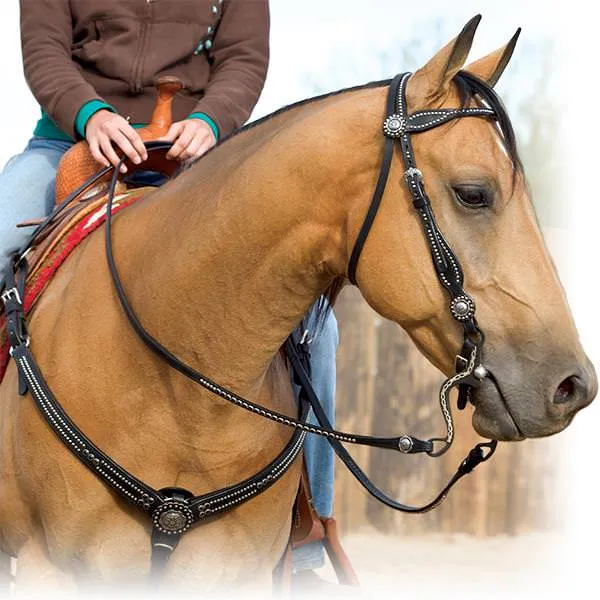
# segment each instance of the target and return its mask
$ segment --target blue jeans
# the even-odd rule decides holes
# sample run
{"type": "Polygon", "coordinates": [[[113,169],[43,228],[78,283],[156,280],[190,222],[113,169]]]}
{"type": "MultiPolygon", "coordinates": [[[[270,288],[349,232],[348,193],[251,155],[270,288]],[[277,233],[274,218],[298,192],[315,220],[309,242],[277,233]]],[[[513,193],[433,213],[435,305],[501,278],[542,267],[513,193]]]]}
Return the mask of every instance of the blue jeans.
{"type": "Polygon", "coordinates": [[[8,161],[0,175],[0,280],[2,280],[5,270],[8,266],[10,255],[24,245],[31,235],[33,228],[17,228],[18,223],[44,218],[52,211],[55,199],[55,180],[58,164],[64,152],[70,148],[72,143],[63,141],[32,138],[22,153],[13,157],[8,161]]]}
{"type": "MultiPolygon", "coordinates": [[[[307,323],[309,331],[315,337],[310,345],[312,385],[332,426],[335,425],[336,353],[339,341],[337,321],[331,309],[323,324],[315,329],[316,303],[310,311],[307,323]]],[[[334,485],[334,453],[327,440],[321,436],[309,434],[304,445],[304,456],[313,498],[314,508],[321,517],[331,517],[333,513],[334,485]]],[[[321,542],[315,542],[294,550],[292,557],[292,567],[294,572],[322,567],[324,563],[324,549],[321,542]]],[[[311,409],[310,420],[313,424],[318,424],[311,409]]]]}
{"type": "MultiPolygon", "coordinates": [[[[55,180],[57,167],[63,154],[72,146],[71,142],[38,138],[32,138],[24,151],[9,160],[0,175],[0,283],[8,265],[11,253],[20,248],[28,241],[33,228],[17,228],[17,223],[44,218],[51,212],[55,201],[55,180]]],[[[313,385],[322,402],[329,419],[333,422],[335,411],[335,356],[338,343],[337,321],[331,311],[311,346],[313,385]]],[[[324,438],[310,434],[305,443],[305,457],[316,511],[323,517],[332,516],[334,474],[333,467],[334,457],[333,452],[324,438]]],[[[312,544],[299,549],[293,553],[294,570],[314,568],[323,565],[323,549],[321,544],[312,544]]],[[[148,172],[136,173],[136,183],[157,183],[155,175],[148,172]]],[[[314,309],[308,319],[309,328],[314,329],[314,309]]]]}

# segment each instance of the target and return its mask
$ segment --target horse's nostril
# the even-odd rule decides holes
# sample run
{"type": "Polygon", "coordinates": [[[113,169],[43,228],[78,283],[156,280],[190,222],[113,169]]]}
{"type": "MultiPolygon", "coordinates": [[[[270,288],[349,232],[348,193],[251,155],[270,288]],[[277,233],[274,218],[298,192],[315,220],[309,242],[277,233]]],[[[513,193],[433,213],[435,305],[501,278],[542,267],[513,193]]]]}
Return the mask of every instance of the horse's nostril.
{"type": "Polygon", "coordinates": [[[555,393],[553,401],[556,404],[564,404],[571,401],[574,397],[577,387],[576,377],[572,376],[563,380],[558,387],[557,391],[555,393]]]}

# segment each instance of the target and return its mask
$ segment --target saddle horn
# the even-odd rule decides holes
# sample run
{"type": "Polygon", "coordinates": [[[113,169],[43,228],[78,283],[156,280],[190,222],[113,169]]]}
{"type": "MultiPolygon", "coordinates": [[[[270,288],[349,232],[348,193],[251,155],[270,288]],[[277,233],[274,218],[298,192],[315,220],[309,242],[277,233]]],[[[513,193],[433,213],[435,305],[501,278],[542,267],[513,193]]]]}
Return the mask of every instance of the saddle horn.
{"type": "MultiPolygon", "coordinates": [[[[60,161],[56,177],[55,192],[57,205],[66,199],[68,195],[84,183],[100,170],[100,166],[91,154],[87,141],[83,140],[75,145],[66,152],[60,161]]],[[[162,76],[156,80],[157,99],[150,124],[138,130],[141,137],[144,142],[154,141],[166,135],[173,121],[172,112],[172,105],[175,95],[185,88],[183,82],[174,76],[162,76]]],[[[153,153],[142,167],[149,170],[155,170],[171,175],[177,168],[179,164],[175,161],[170,161],[165,158],[165,153],[153,153]]],[[[110,175],[108,175],[93,188],[86,193],[86,197],[97,194],[98,186],[102,186],[108,182],[110,175]]]]}

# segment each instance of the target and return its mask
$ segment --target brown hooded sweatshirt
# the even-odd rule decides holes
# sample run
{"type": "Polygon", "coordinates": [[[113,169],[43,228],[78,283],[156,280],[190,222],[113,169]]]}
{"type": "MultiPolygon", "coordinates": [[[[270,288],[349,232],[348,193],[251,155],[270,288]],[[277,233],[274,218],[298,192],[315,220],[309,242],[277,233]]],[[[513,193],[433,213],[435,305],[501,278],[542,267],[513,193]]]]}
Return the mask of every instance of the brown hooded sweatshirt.
{"type": "Polygon", "coordinates": [[[61,130],[75,138],[80,137],[75,129],[75,120],[81,108],[92,101],[106,102],[134,123],[149,123],[156,96],[153,81],[160,75],[175,75],[184,82],[186,88],[174,101],[174,117],[177,122],[194,113],[204,113],[217,125],[221,137],[225,137],[247,120],[260,95],[266,76],[268,61],[269,15],[268,0],[20,0],[22,47],[25,76],[31,90],[42,107],[61,130]]]}

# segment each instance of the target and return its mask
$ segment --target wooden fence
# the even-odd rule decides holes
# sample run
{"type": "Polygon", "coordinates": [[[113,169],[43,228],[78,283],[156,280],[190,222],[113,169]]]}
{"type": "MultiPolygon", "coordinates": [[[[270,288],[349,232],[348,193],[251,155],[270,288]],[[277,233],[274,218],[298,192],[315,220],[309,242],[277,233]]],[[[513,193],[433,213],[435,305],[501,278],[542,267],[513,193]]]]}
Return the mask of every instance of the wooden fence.
{"type": "MultiPolygon", "coordinates": [[[[345,533],[368,525],[384,532],[415,534],[431,532],[459,532],[482,536],[544,530],[553,527],[552,506],[556,504],[555,473],[553,466],[556,462],[559,439],[500,444],[495,457],[459,482],[443,505],[424,515],[403,515],[372,500],[338,460],[336,476],[336,514],[345,533]]],[[[419,354],[406,334],[396,325],[380,318],[366,303],[355,288],[345,288],[338,302],[336,312],[340,326],[340,348],[338,354],[337,425],[343,430],[384,436],[408,433],[424,438],[446,434],[437,399],[443,376],[419,354]]],[[[470,425],[471,410],[460,413],[454,408],[457,432],[455,443],[447,455],[438,459],[420,456],[406,456],[388,451],[361,447],[351,448],[353,456],[384,490],[403,503],[423,503],[433,498],[450,478],[471,447],[480,440],[470,425]]]]}

